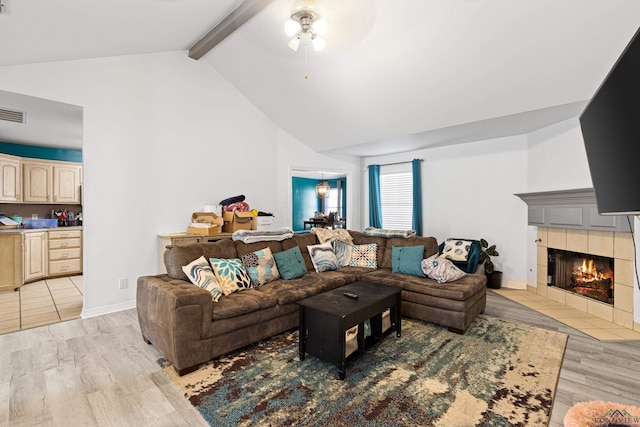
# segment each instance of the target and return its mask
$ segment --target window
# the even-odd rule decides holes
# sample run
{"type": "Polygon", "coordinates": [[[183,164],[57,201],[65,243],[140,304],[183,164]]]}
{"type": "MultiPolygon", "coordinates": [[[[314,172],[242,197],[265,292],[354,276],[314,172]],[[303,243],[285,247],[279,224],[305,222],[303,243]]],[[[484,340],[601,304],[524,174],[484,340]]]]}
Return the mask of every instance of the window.
{"type": "Polygon", "coordinates": [[[380,192],[382,216],[382,224],[384,228],[391,229],[407,230],[412,228],[412,218],[413,190],[411,165],[402,164],[404,165],[381,166],[380,171],[380,192]]]}
{"type": "Polygon", "coordinates": [[[329,192],[329,196],[325,199],[322,199],[322,209],[324,214],[327,215],[331,212],[337,212],[339,217],[344,218],[343,195],[344,197],[344,181],[340,179],[335,181],[331,181],[331,187],[329,192]]]}

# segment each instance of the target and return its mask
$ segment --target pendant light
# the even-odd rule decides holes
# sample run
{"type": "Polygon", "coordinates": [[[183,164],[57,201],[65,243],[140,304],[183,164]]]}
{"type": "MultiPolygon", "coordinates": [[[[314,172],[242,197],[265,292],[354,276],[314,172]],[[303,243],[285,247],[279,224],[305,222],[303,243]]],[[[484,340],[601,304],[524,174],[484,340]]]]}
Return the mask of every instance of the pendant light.
{"type": "Polygon", "coordinates": [[[328,198],[329,196],[330,188],[330,184],[326,181],[324,181],[324,173],[322,170],[322,180],[316,186],[316,196],[319,198],[328,198]]]}

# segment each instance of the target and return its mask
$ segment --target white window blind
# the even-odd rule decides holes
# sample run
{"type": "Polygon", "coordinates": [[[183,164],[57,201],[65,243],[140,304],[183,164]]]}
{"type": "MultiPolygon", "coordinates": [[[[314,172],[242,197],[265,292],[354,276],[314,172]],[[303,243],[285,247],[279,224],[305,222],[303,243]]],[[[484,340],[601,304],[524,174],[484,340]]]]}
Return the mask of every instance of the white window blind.
{"type": "Polygon", "coordinates": [[[380,191],[382,215],[382,224],[384,228],[391,229],[408,230],[412,228],[412,203],[413,197],[412,192],[413,188],[412,181],[411,164],[406,167],[398,168],[398,166],[390,167],[382,166],[380,172],[380,191]]]}
{"type": "Polygon", "coordinates": [[[330,188],[329,196],[325,205],[325,210],[324,214],[328,214],[331,212],[339,212],[339,205],[338,201],[339,199],[340,193],[338,188],[330,188]]]}

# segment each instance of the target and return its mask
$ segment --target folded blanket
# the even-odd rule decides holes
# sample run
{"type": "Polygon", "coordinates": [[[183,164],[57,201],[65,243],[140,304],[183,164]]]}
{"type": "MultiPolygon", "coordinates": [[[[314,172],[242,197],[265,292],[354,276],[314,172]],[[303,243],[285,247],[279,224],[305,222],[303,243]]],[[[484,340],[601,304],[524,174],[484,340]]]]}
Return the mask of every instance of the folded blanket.
{"type": "Polygon", "coordinates": [[[362,232],[364,236],[382,237],[384,238],[401,237],[408,238],[416,235],[416,230],[398,230],[382,229],[371,227],[367,227],[362,232]]]}
{"type": "Polygon", "coordinates": [[[313,227],[310,232],[316,235],[320,243],[332,242],[335,240],[339,240],[344,242],[350,245],[353,245],[353,239],[348,230],[342,229],[329,229],[317,227],[313,227]]]}
{"type": "Polygon", "coordinates": [[[245,243],[252,243],[260,241],[281,241],[293,237],[293,232],[291,228],[283,227],[276,230],[238,230],[232,234],[232,240],[239,240],[245,243]]]}

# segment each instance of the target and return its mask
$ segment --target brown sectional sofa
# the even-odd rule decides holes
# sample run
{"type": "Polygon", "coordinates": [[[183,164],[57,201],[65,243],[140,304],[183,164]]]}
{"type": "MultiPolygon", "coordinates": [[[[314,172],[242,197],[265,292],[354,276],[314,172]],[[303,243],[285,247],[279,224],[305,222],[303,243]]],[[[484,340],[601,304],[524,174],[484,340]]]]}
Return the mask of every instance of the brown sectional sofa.
{"type": "Polygon", "coordinates": [[[486,276],[473,274],[453,282],[440,284],[431,279],[391,272],[391,254],[393,246],[408,246],[425,245],[424,258],[428,257],[438,252],[436,238],[430,237],[389,238],[370,237],[356,231],[350,231],[355,244],[377,243],[377,269],[344,266],[339,270],[319,273],[315,271],[306,246],[318,244],[315,234],[300,234],[283,241],[267,241],[246,244],[242,242],[229,240],[183,246],[168,246],[164,256],[167,274],[139,277],[137,284],[137,310],[142,334],[145,341],[151,343],[171,361],[178,373],[182,375],[196,369],[201,363],[298,326],[298,300],[360,280],[382,283],[402,287],[402,304],[401,311],[403,315],[442,325],[457,333],[463,333],[475,317],[484,311],[486,303],[486,276]],[[269,247],[273,253],[289,249],[295,246],[300,247],[308,272],[304,277],[291,280],[278,279],[255,289],[243,290],[221,298],[218,302],[212,302],[210,293],[190,283],[181,268],[202,255],[208,258],[238,258],[251,252],[269,247]]]}

